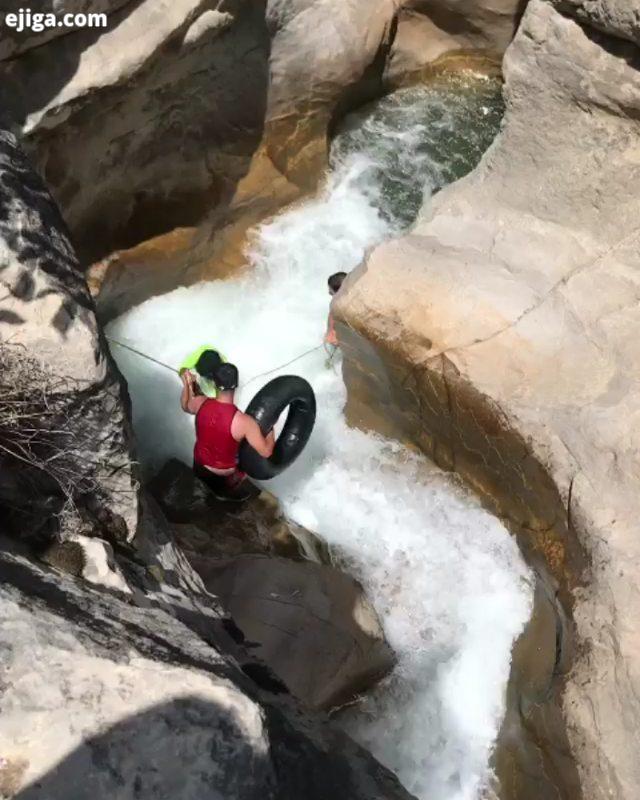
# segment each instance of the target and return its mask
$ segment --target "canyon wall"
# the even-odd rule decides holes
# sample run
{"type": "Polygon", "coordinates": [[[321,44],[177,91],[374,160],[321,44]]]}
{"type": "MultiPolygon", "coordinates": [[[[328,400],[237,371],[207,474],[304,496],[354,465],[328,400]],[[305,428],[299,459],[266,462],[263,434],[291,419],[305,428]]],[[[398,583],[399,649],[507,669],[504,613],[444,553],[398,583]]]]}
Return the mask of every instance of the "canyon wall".
{"type": "MultiPolygon", "coordinates": [[[[303,636],[298,637],[298,659],[283,659],[267,632],[277,613],[261,605],[263,627],[249,643],[174,541],[171,528],[152,499],[138,488],[129,432],[126,395],[99,331],[92,302],[61,215],[12,134],[0,129],[0,575],[2,679],[0,683],[0,795],[6,799],[39,800],[71,796],[83,800],[99,797],[157,800],[214,796],[231,800],[325,798],[346,792],[355,799],[411,800],[395,777],[322,716],[311,716],[303,709],[330,707],[362,690],[393,664],[393,655],[359,584],[331,568],[266,559],[258,565],[262,589],[269,597],[288,580],[307,585],[310,571],[318,582],[314,592],[297,598],[296,614],[314,616],[318,627],[306,650],[331,653],[332,663],[316,658],[318,669],[305,661],[303,636]],[[288,670],[288,686],[267,665],[277,662],[288,670]],[[302,698],[301,685],[314,696],[302,698]]],[[[247,564],[227,560],[223,582],[247,564]]],[[[222,562],[204,559],[209,572],[221,573],[222,562]]],[[[287,645],[298,634],[299,618],[291,623],[287,645]]],[[[206,538],[224,539],[224,530],[214,527],[206,538]]],[[[209,525],[214,524],[215,509],[208,505],[209,525]]]]}
{"type": "Polygon", "coordinates": [[[2,367],[0,402],[0,502],[4,524],[20,535],[47,539],[60,533],[62,528],[128,541],[134,536],[138,519],[138,502],[134,468],[128,451],[126,406],[119,379],[109,365],[108,352],[97,326],[92,302],[65,225],[44,184],[34,172],[13,134],[0,129],[0,356],[2,367]]]}
{"type": "Polygon", "coordinates": [[[232,223],[241,211],[253,219],[313,186],[326,160],[325,136],[329,118],[342,92],[363,79],[389,34],[394,8],[392,0],[325,2],[267,2],[263,0],[150,0],[108,4],[108,28],[72,31],[46,41],[21,40],[20,50],[5,26],[0,41],[3,110],[22,136],[25,148],[48,183],[73,232],[82,256],[91,259],[176,228],[193,226],[207,219],[202,235],[208,243],[212,230],[232,223]]]}
{"type": "MultiPolygon", "coordinates": [[[[327,134],[337,117],[407,76],[416,75],[443,53],[473,47],[501,54],[513,34],[523,6],[522,0],[442,0],[426,3],[413,0],[94,0],[69,0],[44,4],[42,12],[107,12],[108,28],[18,34],[6,26],[0,27],[0,108],[50,188],[72,232],[83,266],[98,260],[89,277],[102,320],[109,319],[150,296],[205,278],[225,277],[245,265],[243,249],[249,227],[314,189],[327,164],[327,134]],[[150,247],[129,249],[153,237],[150,247]]],[[[12,0],[6,12],[15,12],[21,6],[12,0]]]]}
{"type": "MultiPolygon", "coordinates": [[[[553,656],[518,687],[520,659],[516,650],[513,685],[516,712],[507,719],[497,757],[506,797],[577,797],[581,790],[589,800],[633,800],[640,792],[637,732],[640,725],[640,540],[638,536],[640,448],[634,422],[640,411],[638,324],[640,217],[640,44],[638,3],[531,0],[504,64],[507,111],[502,132],[476,171],[428,202],[411,234],[380,246],[350,278],[336,304],[351,390],[351,414],[358,421],[358,397],[374,395],[378,400],[378,427],[394,425],[446,468],[458,471],[513,528],[553,610],[546,639],[553,656]],[[527,747],[540,756],[537,768],[528,763],[527,747]],[[528,745],[519,744],[518,728],[528,745]]],[[[531,633],[545,613],[540,607],[520,646],[534,656],[531,633]]]]}

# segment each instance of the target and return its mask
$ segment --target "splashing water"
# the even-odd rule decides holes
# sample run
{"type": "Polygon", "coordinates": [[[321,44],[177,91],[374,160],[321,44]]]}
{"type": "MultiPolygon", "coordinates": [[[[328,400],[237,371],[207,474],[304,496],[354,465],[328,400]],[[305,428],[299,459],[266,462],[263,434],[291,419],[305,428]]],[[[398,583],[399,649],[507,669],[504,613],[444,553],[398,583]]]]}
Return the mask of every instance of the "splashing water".
{"type": "MultiPolygon", "coordinates": [[[[454,481],[399,445],[347,427],[344,416],[345,389],[337,367],[327,368],[323,351],[314,351],[288,369],[308,378],[317,393],[319,414],[316,428],[300,460],[268,486],[279,497],[287,514],[328,541],[362,582],[382,619],[388,639],[398,655],[398,665],[392,677],[357,709],[342,716],[344,728],[398,774],[406,787],[422,800],[476,800],[487,783],[489,755],[502,717],[511,646],[529,616],[531,600],[529,577],[516,546],[506,530],[454,481]]],[[[367,248],[397,232],[417,210],[415,197],[425,184],[436,186],[467,150],[466,172],[474,166],[483,151],[468,144],[478,136],[470,109],[487,103],[485,82],[475,95],[469,78],[463,92],[450,87],[449,108],[444,88],[411,90],[404,105],[401,92],[386,101],[404,113],[387,115],[383,101],[358,128],[351,126],[333,149],[333,170],[316,199],[287,211],[257,231],[250,255],[255,269],[234,281],[205,283],[152,299],[110,324],[109,333],[166,362],[175,364],[203,341],[214,343],[240,367],[242,381],[298,356],[322,341],[328,307],[326,280],[331,273],[356,267],[367,248]],[[453,152],[438,156],[433,142],[442,142],[448,129],[450,141],[465,142],[453,152]],[[432,129],[424,108],[436,104],[440,122],[432,129]]],[[[166,457],[177,456],[190,464],[193,441],[193,420],[180,412],[178,378],[118,348],[113,351],[130,386],[136,430],[147,467],[159,466],[166,457]]],[[[239,404],[243,407],[268,377],[241,390],[239,404]]]]}
{"type": "Polygon", "coordinates": [[[475,166],[494,139],[504,112],[500,81],[488,77],[465,72],[441,75],[431,83],[427,91],[422,85],[396,92],[346,118],[332,148],[332,163],[343,163],[347,154],[367,151],[375,140],[376,160],[380,167],[376,177],[379,189],[379,207],[384,217],[394,226],[406,227],[412,223],[426,199],[439,189],[465,175],[475,166]]]}

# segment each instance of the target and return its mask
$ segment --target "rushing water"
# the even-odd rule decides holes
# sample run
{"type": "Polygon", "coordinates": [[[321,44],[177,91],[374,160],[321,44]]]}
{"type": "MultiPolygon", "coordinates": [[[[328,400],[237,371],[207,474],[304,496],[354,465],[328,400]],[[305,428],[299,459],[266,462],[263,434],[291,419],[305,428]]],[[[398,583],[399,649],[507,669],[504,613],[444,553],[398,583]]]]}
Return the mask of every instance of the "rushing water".
{"type": "MultiPolygon", "coordinates": [[[[318,398],[319,418],[309,445],[297,463],[269,485],[291,517],[327,540],[365,585],[400,661],[392,677],[357,710],[344,715],[342,724],[397,774],[421,800],[477,800],[488,778],[488,759],[502,716],[512,642],[529,616],[531,593],[527,571],[508,532],[454,481],[396,444],[347,427],[342,413],[346,394],[338,363],[327,367],[323,350],[315,351],[282,372],[297,372],[312,382],[318,398]]],[[[166,362],[178,365],[187,351],[207,341],[218,345],[241,369],[241,382],[298,356],[322,340],[329,301],[325,282],[331,273],[356,267],[367,248],[398,232],[416,214],[426,185],[430,191],[472,168],[496,131],[501,108],[497,83],[468,75],[425,88],[402,91],[349,119],[333,150],[332,170],[317,198],[286,211],[257,231],[249,255],[255,270],[239,279],[205,283],[152,299],[112,323],[109,333],[166,362]]],[[[147,466],[176,455],[190,463],[194,422],[178,409],[180,385],[175,376],[116,347],[114,353],[128,381],[133,400],[134,422],[147,466]]],[[[244,405],[268,379],[262,377],[240,390],[240,405],[244,405]]]]}
{"type": "Polygon", "coordinates": [[[464,74],[441,75],[429,87],[419,86],[396,92],[348,117],[332,146],[332,161],[336,166],[344,162],[350,153],[371,153],[374,142],[375,162],[379,165],[375,178],[377,205],[383,217],[395,227],[404,227],[412,223],[425,200],[442,187],[465,175],[475,166],[494,139],[504,112],[500,81],[488,77],[464,74]]]}

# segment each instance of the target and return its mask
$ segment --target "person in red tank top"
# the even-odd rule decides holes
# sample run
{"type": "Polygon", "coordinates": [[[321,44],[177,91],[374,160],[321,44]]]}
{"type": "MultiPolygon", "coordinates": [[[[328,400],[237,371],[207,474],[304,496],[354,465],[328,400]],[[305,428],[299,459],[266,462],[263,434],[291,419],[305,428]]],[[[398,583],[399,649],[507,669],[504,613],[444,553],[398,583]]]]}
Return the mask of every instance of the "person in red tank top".
{"type": "Polygon", "coordinates": [[[238,385],[238,371],[235,365],[223,362],[214,372],[214,379],[218,392],[217,399],[212,399],[196,394],[195,378],[189,370],[182,373],[183,388],[181,398],[181,406],[184,411],[195,416],[196,443],[194,449],[194,472],[214,493],[220,499],[247,499],[255,493],[255,487],[246,480],[246,475],[238,469],[238,453],[241,442],[245,439],[261,455],[266,458],[271,456],[275,443],[273,431],[264,437],[255,419],[239,410],[235,404],[235,391],[238,385]]]}

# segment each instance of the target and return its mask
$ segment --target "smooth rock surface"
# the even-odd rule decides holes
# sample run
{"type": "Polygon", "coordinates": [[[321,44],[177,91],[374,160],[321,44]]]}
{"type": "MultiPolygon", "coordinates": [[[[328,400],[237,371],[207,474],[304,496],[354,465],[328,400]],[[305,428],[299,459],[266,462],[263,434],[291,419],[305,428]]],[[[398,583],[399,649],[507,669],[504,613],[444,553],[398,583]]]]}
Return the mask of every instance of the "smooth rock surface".
{"type": "MultiPolygon", "coordinates": [[[[326,160],[326,131],[335,107],[351,87],[368,84],[368,71],[388,38],[395,9],[393,0],[301,0],[289,3],[261,0],[145,0],[112,10],[107,31],[76,31],[42,44],[1,65],[3,107],[26,138],[24,143],[62,208],[83,255],[96,258],[164,232],[204,221],[204,251],[196,253],[196,262],[211,258],[211,233],[232,225],[222,238],[237,237],[238,215],[246,213],[255,221],[314,185],[326,160]]],[[[229,249],[225,241],[214,244],[219,253],[229,249]]],[[[194,271],[193,264],[180,263],[180,269],[194,271]]]]}
{"type": "Polygon", "coordinates": [[[397,29],[390,52],[389,62],[385,74],[386,78],[391,84],[404,82],[413,75],[422,71],[444,54],[459,51],[485,51],[497,58],[501,57],[513,38],[528,0],[401,0],[397,20],[397,29]]]}
{"type": "Polygon", "coordinates": [[[192,615],[185,624],[148,601],[143,607],[128,604],[59,575],[36,568],[23,557],[0,552],[0,604],[4,621],[0,633],[3,669],[0,691],[0,794],[18,800],[93,800],[107,797],[113,800],[201,800],[204,796],[224,800],[324,800],[328,797],[348,797],[354,800],[411,800],[394,777],[330,724],[299,715],[277,685],[258,669],[251,670],[252,680],[218,649],[228,637],[220,620],[192,615]],[[207,634],[197,633],[202,618],[207,634]]]}
{"type": "Polygon", "coordinates": [[[267,151],[274,164],[296,184],[307,190],[313,189],[320,171],[326,166],[327,152],[326,141],[327,129],[336,111],[344,104],[348,106],[380,91],[382,70],[391,38],[396,7],[392,0],[272,0],[268,4],[267,16],[270,28],[274,33],[270,60],[271,76],[267,122],[267,151]]]}
{"type": "Polygon", "coordinates": [[[128,4],[109,15],[109,27],[98,36],[91,30],[77,31],[43,44],[0,66],[4,107],[24,136],[26,148],[48,182],[70,226],[82,256],[99,256],[177,227],[191,225],[220,203],[226,204],[249,167],[251,158],[261,139],[267,99],[269,42],[263,2],[216,2],[227,10],[212,9],[208,0],[147,0],[128,4]]]}
{"type": "Polygon", "coordinates": [[[60,35],[50,32],[20,39],[18,51],[15,37],[0,39],[0,53],[12,55],[0,64],[0,105],[22,136],[29,155],[45,178],[72,231],[83,262],[97,262],[92,280],[103,320],[109,319],[158,292],[236,271],[244,265],[248,229],[313,189],[327,164],[327,137],[336,118],[356,105],[381,93],[386,82],[416,72],[450,49],[481,48],[501,53],[513,34],[521,6],[520,0],[407,2],[388,0],[187,0],[69,0],[56,6],[60,12],[108,9],[107,30],[77,30],[60,35]],[[134,256],[133,269],[109,254],[175,231],[192,230],[177,246],[176,237],[157,241],[164,254],[141,265],[134,256]]]}
{"type": "Polygon", "coordinates": [[[632,22],[640,17],[639,2],[550,2],[531,0],[519,31],[505,58],[507,113],[503,132],[476,172],[441,193],[425,210],[412,234],[378,248],[348,284],[336,307],[352,373],[380,398],[380,413],[404,402],[405,416],[399,423],[442,464],[459,471],[511,522],[529,559],[557,595],[577,638],[574,649],[564,635],[557,639],[568,659],[546,701],[549,715],[558,715],[568,738],[537,711],[520,709],[534,746],[551,761],[532,785],[523,770],[502,787],[518,797],[539,797],[546,780],[548,796],[573,798],[580,792],[570,767],[577,764],[583,795],[591,800],[635,800],[640,794],[637,732],[640,728],[640,540],[638,536],[640,448],[635,420],[640,414],[639,349],[640,248],[640,75],[637,47],[619,37],[634,38],[632,22]]]}
{"type": "Polygon", "coordinates": [[[310,708],[328,710],[352,700],[391,670],[395,662],[393,653],[385,640],[381,625],[361,586],[352,578],[332,567],[261,556],[243,556],[235,559],[219,561],[192,557],[191,561],[209,591],[215,594],[254,647],[253,653],[267,664],[283,681],[294,695],[310,708]]]}

